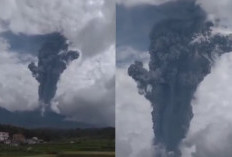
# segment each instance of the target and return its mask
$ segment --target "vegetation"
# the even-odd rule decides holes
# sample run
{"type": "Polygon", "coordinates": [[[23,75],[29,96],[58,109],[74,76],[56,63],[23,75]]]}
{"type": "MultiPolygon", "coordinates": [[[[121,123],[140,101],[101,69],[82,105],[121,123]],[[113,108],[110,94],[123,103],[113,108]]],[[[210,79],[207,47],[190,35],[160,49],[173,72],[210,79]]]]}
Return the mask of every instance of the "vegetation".
{"type": "Polygon", "coordinates": [[[6,126],[0,125],[0,131],[5,131],[10,133],[11,135],[16,133],[20,133],[25,135],[26,137],[30,138],[35,136],[46,141],[46,143],[31,145],[23,145],[15,146],[3,144],[0,144],[0,157],[91,157],[114,157],[115,155],[114,150],[115,152],[115,133],[114,128],[90,129],[77,129],[67,130],[45,129],[27,129],[10,126],[6,126]]]}
{"type": "Polygon", "coordinates": [[[106,139],[100,139],[84,138],[81,138],[77,139],[71,139],[64,141],[56,141],[43,144],[29,145],[12,146],[8,145],[0,145],[0,157],[8,157],[23,156],[21,157],[27,156],[40,155],[38,154],[47,155],[51,155],[59,157],[69,156],[71,157],[78,156],[76,157],[86,156],[87,153],[94,155],[92,156],[96,156],[98,153],[95,153],[98,152],[105,152],[106,154],[103,156],[112,156],[113,152],[114,152],[115,142],[114,140],[106,139]],[[95,155],[92,154],[94,151],[95,155]],[[108,152],[112,152],[111,153],[107,153],[108,152]],[[85,152],[84,154],[82,153],[85,152]]]}
{"type": "Polygon", "coordinates": [[[115,139],[115,128],[110,127],[106,128],[91,128],[79,129],[81,128],[73,129],[64,129],[48,128],[28,129],[23,128],[9,125],[0,125],[0,131],[7,132],[9,132],[11,136],[14,134],[19,133],[23,134],[25,137],[30,138],[35,136],[46,141],[50,141],[64,139],[71,138],[90,137],[96,138],[111,139],[115,139]]]}

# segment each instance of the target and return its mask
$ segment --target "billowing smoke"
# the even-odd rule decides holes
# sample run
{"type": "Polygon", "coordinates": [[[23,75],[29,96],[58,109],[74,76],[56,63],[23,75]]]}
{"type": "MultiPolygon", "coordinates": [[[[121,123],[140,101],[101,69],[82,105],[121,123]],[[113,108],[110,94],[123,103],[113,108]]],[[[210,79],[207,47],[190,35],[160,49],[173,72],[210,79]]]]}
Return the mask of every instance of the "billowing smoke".
{"type": "Polygon", "coordinates": [[[190,122],[193,116],[191,101],[198,85],[203,80],[206,75],[210,73],[211,67],[214,62],[215,57],[232,50],[232,35],[226,35],[214,34],[211,29],[213,25],[213,23],[206,20],[207,18],[206,14],[199,5],[196,4],[195,1],[185,0],[175,2],[171,2],[172,10],[169,9],[169,16],[165,18],[155,25],[150,35],[150,44],[149,53],[150,55],[149,70],[145,69],[142,62],[137,61],[129,67],[128,74],[137,82],[139,93],[144,95],[151,103],[153,108],[152,114],[153,124],[153,128],[155,135],[155,157],[180,157],[181,155],[179,148],[179,145],[189,129],[190,122]]]}
{"type": "Polygon", "coordinates": [[[68,50],[68,41],[65,37],[58,33],[53,33],[54,38],[51,38],[51,41],[48,41],[44,43],[39,51],[38,56],[38,65],[37,65],[33,62],[28,65],[28,67],[32,73],[33,75],[39,83],[39,88],[38,92],[39,96],[39,100],[42,105],[42,111],[46,110],[50,110],[50,104],[52,99],[55,95],[57,88],[57,83],[60,77],[60,76],[67,67],[68,63],[78,58],[79,56],[79,52],[70,50],[68,50]]]}

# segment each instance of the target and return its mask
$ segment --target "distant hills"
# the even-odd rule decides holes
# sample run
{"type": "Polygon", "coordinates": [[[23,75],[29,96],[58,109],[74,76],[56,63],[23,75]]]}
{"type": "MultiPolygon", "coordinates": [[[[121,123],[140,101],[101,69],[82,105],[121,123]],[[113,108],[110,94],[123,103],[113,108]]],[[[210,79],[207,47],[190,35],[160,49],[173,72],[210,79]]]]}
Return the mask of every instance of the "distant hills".
{"type": "Polygon", "coordinates": [[[20,127],[28,128],[32,129],[33,128],[48,128],[65,129],[84,128],[89,128],[96,127],[96,126],[89,124],[78,122],[65,120],[65,116],[60,115],[50,111],[45,113],[45,116],[41,116],[41,112],[39,110],[33,111],[15,112],[11,112],[5,109],[0,107],[0,124],[12,125],[20,127]]]}

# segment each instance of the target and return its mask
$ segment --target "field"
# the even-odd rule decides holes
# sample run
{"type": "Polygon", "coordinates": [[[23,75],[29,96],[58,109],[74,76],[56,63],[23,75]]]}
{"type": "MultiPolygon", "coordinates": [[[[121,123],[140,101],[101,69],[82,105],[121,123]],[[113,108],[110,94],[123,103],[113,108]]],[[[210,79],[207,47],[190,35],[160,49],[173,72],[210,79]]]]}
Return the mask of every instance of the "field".
{"type": "Polygon", "coordinates": [[[0,145],[0,157],[113,157],[115,156],[114,149],[115,147],[114,140],[104,139],[80,138],[82,139],[73,139],[58,141],[54,141],[43,144],[29,145],[12,146],[6,145],[0,145]]]}

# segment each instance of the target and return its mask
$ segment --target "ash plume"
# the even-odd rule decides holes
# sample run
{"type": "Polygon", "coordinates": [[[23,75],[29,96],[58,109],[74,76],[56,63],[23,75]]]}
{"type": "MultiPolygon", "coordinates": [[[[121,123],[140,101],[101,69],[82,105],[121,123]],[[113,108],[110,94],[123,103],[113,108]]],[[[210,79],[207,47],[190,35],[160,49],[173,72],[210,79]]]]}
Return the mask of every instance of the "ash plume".
{"type": "Polygon", "coordinates": [[[39,88],[38,92],[39,96],[39,100],[42,105],[42,112],[44,112],[44,110],[50,110],[50,104],[52,99],[55,95],[57,88],[57,83],[59,80],[60,76],[67,67],[70,62],[78,58],[79,56],[79,52],[70,50],[68,50],[68,42],[66,38],[60,34],[56,33],[52,36],[55,36],[50,40],[45,42],[40,49],[38,55],[38,63],[37,65],[33,62],[28,65],[29,70],[31,71],[33,76],[39,83],[39,88]]]}
{"type": "Polygon", "coordinates": [[[170,16],[162,20],[153,27],[150,36],[150,44],[149,53],[150,55],[149,70],[145,69],[142,62],[137,61],[128,68],[128,75],[132,77],[137,83],[139,93],[144,95],[151,103],[153,108],[152,114],[153,124],[153,128],[155,136],[155,157],[181,157],[181,153],[179,149],[179,145],[188,131],[193,114],[191,105],[191,101],[198,86],[206,75],[210,73],[211,67],[215,60],[215,56],[219,56],[224,53],[232,51],[232,35],[227,35],[213,34],[212,29],[213,23],[206,20],[206,14],[199,5],[196,4],[195,1],[188,1],[183,0],[170,3],[173,9],[167,10],[170,16]]]}

